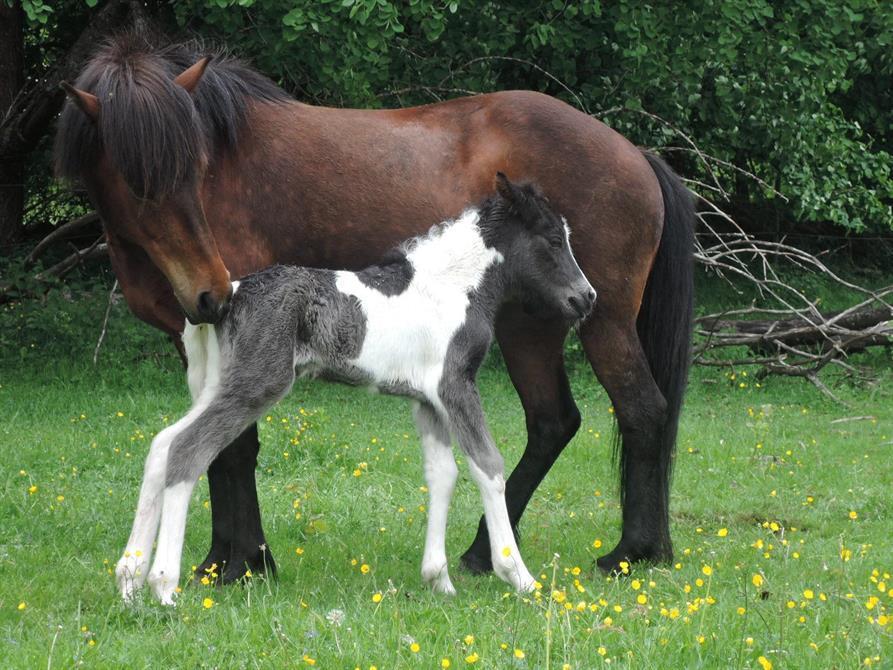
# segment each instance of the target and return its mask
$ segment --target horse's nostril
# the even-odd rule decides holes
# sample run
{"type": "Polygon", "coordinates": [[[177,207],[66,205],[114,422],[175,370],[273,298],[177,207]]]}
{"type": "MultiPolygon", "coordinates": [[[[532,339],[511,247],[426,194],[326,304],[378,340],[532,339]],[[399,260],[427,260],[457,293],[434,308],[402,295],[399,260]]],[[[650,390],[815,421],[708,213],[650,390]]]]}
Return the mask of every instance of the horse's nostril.
{"type": "Polygon", "coordinates": [[[575,296],[571,296],[568,298],[568,302],[573,309],[578,315],[582,315],[585,311],[581,305],[581,301],[575,296]]]}
{"type": "Polygon", "coordinates": [[[594,305],[596,300],[596,293],[594,289],[590,289],[588,293],[588,295],[589,301],[591,305],[594,305]]]}
{"type": "Polygon", "coordinates": [[[204,316],[208,316],[216,311],[215,302],[209,291],[204,291],[199,294],[197,301],[197,305],[199,313],[204,316]]]}

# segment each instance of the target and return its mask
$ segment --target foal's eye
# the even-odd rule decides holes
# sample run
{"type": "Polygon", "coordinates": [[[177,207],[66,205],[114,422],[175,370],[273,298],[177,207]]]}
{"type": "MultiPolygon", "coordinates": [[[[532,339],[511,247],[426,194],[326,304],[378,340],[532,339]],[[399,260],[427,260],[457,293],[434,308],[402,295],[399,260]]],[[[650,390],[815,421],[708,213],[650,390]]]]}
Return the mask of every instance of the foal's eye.
{"type": "Polygon", "coordinates": [[[551,248],[555,249],[559,249],[563,247],[563,243],[559,238],[554,238],[548,241],[551,248]]]}

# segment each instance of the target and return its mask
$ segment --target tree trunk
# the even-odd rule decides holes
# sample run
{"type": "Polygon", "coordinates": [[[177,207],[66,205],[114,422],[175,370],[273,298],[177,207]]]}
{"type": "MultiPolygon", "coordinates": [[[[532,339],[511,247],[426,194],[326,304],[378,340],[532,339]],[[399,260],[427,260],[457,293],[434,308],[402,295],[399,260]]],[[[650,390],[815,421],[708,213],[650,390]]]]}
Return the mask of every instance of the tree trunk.
{"type": "MultiPolygon", "coordinates": [[[[23,57],[24,48],[23,13],[20,2],[15,1],[11,8],[4,2],[0,2],[0,113],[4,121],[12,109],[13,103],[20,91],[24,80],[23,57]]],[[[7,248],[20,238],[22,217],[24,204],[24,154],[18,153],[5,154],[0,162],[0,248],[7,248]]]]}
{"type": "MultiPolygon", "coordinates": [[[[21,186],[22,176],[10,179],[3,174],[10,166],[19,165],[20,172],[25,159],[51,126],[62,105],[65,96],[59,84],[64,80],[73,81],[90,55],[105,38],[124,27],[134,30],[147,30],[151,28],[148,18],[139,0],[108,0],[92,19],[66,53],[56,61],[43,77],[32,79],[24,87],[16,86],[8,100],[0,98],[0,110],[4,111],[0,124],[0,183],[6,184],[12,182],[21,186]]],[[[13,41],[6,34],[16,22],[8,19],[17,17],[18,24],[19,74],[21,78],[22,14],[19,2],[12,10],[6,6],[5,0],[0,1],[0,72],[6,72],[10,59],[7,53],[13,41]]],[[[6,244],[4,234],[8,225],[12,226],[14,235],[20,234],[23,188],[19,186],[18,214],[12,224],[0,219],[0,249],[6,244]]],[[[5,201],[7,196],[1,196],[0,200],[5,201]]]]}

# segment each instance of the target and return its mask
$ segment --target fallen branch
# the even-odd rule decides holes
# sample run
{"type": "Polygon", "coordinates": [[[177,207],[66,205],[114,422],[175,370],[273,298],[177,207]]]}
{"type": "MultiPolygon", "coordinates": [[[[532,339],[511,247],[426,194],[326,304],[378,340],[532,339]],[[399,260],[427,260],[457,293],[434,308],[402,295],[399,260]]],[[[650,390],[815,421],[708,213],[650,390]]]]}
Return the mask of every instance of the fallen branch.
{"type": "Polygon", "coordinates": [[[65,276],[76,267],[87,261],[105,257],[108,255],[108,246],[105,241],[105,235],[103,234],[94,241],[90,246],[85,249],[77,250],[61,261],[47,269],[35,275],[35,279],[39,281],[45,281],[49,279],[59,279],[65,276]]]}
{"type": "Polygon", "coordinates": [[[100,220],[99,215],[93,211],[57,227],[37,244],[25,260],[27,266],[33,265],[46,251],[51,246],[57,242],[70,239],[81,235],[86,231],[96,227],[100,220]]]}

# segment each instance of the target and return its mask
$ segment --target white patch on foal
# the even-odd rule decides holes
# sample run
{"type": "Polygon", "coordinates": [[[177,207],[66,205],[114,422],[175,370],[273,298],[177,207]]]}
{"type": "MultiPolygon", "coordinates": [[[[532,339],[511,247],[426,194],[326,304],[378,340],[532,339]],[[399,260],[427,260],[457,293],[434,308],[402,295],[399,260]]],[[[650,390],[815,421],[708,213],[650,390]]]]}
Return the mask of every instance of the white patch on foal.
{"type": "Polygon", "coordinates": [[[467,294],[478,287],[486,271],[492,264],[503,260],[500,252],[486,246],[478,228],[479,214],[476,210],[468,210],[458,219],[413,242],[405,251],[414,271],[412,279],[404,291],[398,295],[388,296],[362,283],[353,272],[336,272],[336,289],[343,293],[357,297],[366,320],[366,332],[360,355],[352,362],[379,383],[403,383],[436,399],[446,352],[453,336],[465,321],[468,304],[467,294]]]}

